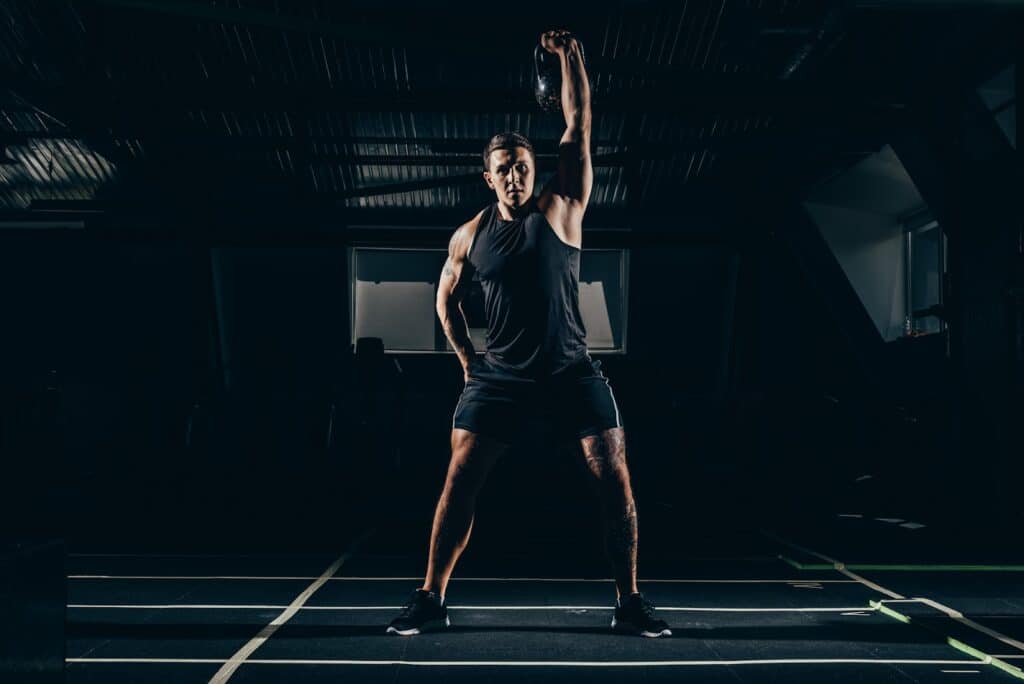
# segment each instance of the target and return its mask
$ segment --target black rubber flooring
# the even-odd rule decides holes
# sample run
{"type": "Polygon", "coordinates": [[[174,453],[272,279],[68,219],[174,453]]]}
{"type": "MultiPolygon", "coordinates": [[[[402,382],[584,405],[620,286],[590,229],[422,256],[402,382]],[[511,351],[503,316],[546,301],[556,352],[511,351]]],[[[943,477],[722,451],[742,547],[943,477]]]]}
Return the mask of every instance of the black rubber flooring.
{"type": "Polygon", "coordinates": [[[813,545],[813,551],[839,562],[863,578],[908,598],[925,598],[940,605],[903,606],[900,611],[913,614],[919,623],[963,641],[992,655],[1005,655],[1008,663],[1024,666],[1024,550],[1004,531],[965,527],[956,529],[939,526],[908,527],[896,513],[852,518],[848,514],[799,533],[803,548],[788,547],[782,554],[805,566],[799,573],[821,571],[819,567],[830,565],[803,544],[813,545]],[[993,635],[965,625],[966,620],[998,633],[993,635]],[[964,618],[948,616],[951,611],[964,618]]]}
{"type": "MultiPolygon", "coordinates": [[[[424,560],[414,534],[383,530],[363,543],[298,611],[257,648],[229,678],[236,682],[417,682],[504,681],[897,682],[1012,681],[1011,675],[947,645],[941,621],[917,604],[890,604],[916,616],[908,625],[871,607],[871,602],[890,598],[835,570],[798,570],[780,559],[785,545],[758,535],[715,536],[715,549],[701,543],[641,560],[641,587],[674,629],[673,638],[655,640],[613,634],[609,628],[615,591],[590,558],[570,559],[542,566],[537,551],[504,553],[496,546],[471,547],[447,591],[453,629],[407,639],[384,634],[384,627],[419,582],[424,560]]],[[[73,555],[68,561],[67,682],[205,682],[274,620],[342,554],[336,555],[73,555]]],[[[992,602],[1002,591],[979,585],[956,590],[954,579],[935,576],[933,585],[919,585],[937,595],[959,591],[967,599],[992,602]]],[[[1017,619],[1017,606],[1012,601],[992,619],[1017,619]]],[[[999,641],[984,645],[1011,653],[1014,649],[999,641]]]]}
{"type": "Polygon", "coordinates": [[[881,513],[840,513],[824,520],[815,520],[813,525],[807,525],[799,530],[801,541],[820,553],[843,560],[846,564],[917,564],[921,565],[942,564],[1014,564],[1024,568],[1024,547],[1014,541],[1012,525],[994,520],[987,529],[979,524],[973,526],[966,523],[957,529],[948,525],[925,524],[896,512],[881,513]]]}

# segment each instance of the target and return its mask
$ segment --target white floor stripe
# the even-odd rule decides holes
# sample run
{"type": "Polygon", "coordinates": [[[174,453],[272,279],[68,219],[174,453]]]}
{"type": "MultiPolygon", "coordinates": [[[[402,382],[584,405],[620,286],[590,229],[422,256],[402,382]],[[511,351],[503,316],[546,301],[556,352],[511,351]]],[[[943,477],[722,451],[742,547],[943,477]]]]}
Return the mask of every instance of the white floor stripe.
{"type": "Polygon", "coordinates": [[[311,581],[319,578],[315,576],[241,576],[219,575],[99,575],[68,575],[68,579],[81,580],[182,580],[186,581],[195,580],[207,581],[220,580],[291,581],[311,581]]]}
{"type": "MultiPolygon", "coordinates": [[[[121,609],[136,610],[282,610],[290,607],[284,605],[238,604],[68,604],[68,609],[103,610],[121,609]]],[[[785,613],[789,612],[802,613],[836,613],[853,612],[858,614],[876,611],[871,607],[759,607],[749,608],[659,606],[658,611],[692,612],[757,613],[785,613]]],[[[534,611],[557,610],[582,610],[611,611],[614,606],[608,605],[449,605],[451,610],[489,610],[496,611],[511,610],[534,611]]],[[[336,605],[320,606],[309,606],[303,605],[298,610],[313,611],[371,611],[398,610],[403,607],[399,605],[387,605],[343,606],[336,605]]]]}
{"type": "Polygon", "coordinates": [[[228,681],[241,664],[268,639],[285,623],[298,612],[305,603],[354,553],[356,548],[364,541],[374,533],[372,529],[355,540],[348,550],[337,559],[323,572],[321,576],[296,597],[286,609],[272,621],[256,636],[244,645],[227,661],[210,680],[210,684],[221,684],[228,681]]]}
{"type": "MultiPolygon", "coordinates": [[[[842,664],[887,665],[945,665],[958,666],[979,664],[979,660],[878,659],[823,659],[800,658],[796,659],[718,660],[608,661],[429,661],[383,660],[315,659],[246,659],[246,665],[304,665],[403,666],[426,667],[687,667],[763,665],[842,664]]],[[[218,659],[125,658],[66,658],[65,663],[72,664],[215,664],[226,662],[218,659]]]]}
{"type": "MultiPolygon", "coordinates": [[[[194,559],[287,559],[292,561],[296,559],[308,559],[313,560],[330,558],[330,554],[293,553],[225,554],[175,553],[164,552],[160,553],[81,553],[66,554],[70,558],[125,558],[142,559],[165,558],[194,559]]],[[[777,561],[778,557],[765,555],[749,556],[681,556],[671,556],[687,562],[751,562],[768,563],[777,561]]],[[[427,560],[421,554],[415,553],[396,554],[360,553],[360,559],[402,559],[427,560]]]]}
{"type": "MultiPolygon", "coordinates": [[[[68,553],[67,558],[141,558],[145,559],[162,558],[180,558],[190,560],[218,558],[235,559],[245,559],[258,558],[278,560],[285,559],[292,561],[297,559],[314,560],[331,558],[330,554],[292,553],[68,553]]],[[[680,555],[666,557],[688,562],[713,562],[774,563],[778,561],[777,556],[694,556],[680,555]]],[[[395,559],[411,559],[426,562],[426,557],[417,553],[360,553],[359,558],[364,560],[395,559]]]]}
{"type": "MultiPolygon", "coordinates": [[[[206,581],[219,580],[289,581],[311,581],[319,578],[314,576],[265,576],[231,575],[118,575],[78,574],[68,575],[68,579],[85,580],[198,580],[206,581]]],[[[640,580],[641,584],[787,584],[795,585],[830,584],[842,584],[855,583],[854,580],[759,579],[674,579],[661,578],[640,580]]],[[[451,582],[537,582],[570,583],[614,583],[612,578],[544,578],[522,577],[452,577],[451,582]]],[[[329,578],[330,581],[423,581],[423,576],[394,577],[339,576],[329,578]]]]}
{"type": "MultiPolygon", "coordinates": [[[[67,609],[102,610],[120,609],[139,610],[244,610],[248,609],[257,610],[285,610],[288,605],[234,604],[68,604],[67,609]]],[[[307,605],[301,609],[310,609],[307,605]]]]}
{"type": "Polygon", "coordinates": [[[221,554],[157,552],[145,553],[93,553],[79,552],[66,554],[68,558],[168,558],[191,559],[276,559],[285,558],[290,560],[301,559],[325,559],[330,557],[334,554],[320,553],[291,553],[221,554]]]}

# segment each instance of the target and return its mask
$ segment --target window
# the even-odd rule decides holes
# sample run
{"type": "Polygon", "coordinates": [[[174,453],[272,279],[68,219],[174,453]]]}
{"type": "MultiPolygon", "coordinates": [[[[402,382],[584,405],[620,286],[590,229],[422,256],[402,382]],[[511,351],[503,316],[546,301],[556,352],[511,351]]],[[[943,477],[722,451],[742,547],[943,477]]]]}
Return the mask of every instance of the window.
{"type": "Polygon", "coordinates": [[[940,332],[945,328],[940,318],[946,246],[942,232],[895,151],[888,146],[865,158],[841,174],[814,188],[804,204],[882,338],[891,341],[910,335],[940,332]]]}
{"type": "Polygon", "coordinates": [[[930,220],[916,228],[907,228],[905,242],[906,275],[905,288],[907,319],[905,334],[924,334],[940,332],[944,329],[944,322],[935,314],[942,303],[942,281],[945,270],[946,243],[944,234],[936,221],[930,220]]]}
{"type": "Polygon", "coordinates": [[[625,352],[626,291],[628,258],[627,250],[585,250],[581,258],[580,289],[579,293],[581,314],[587,331],[587,347],[594,351],[625,352]]]}
{"type": "Polygon", "coordinates": [[[353,248],[350,269],[352,275],[351,286],[350,317],[353,343],[360,337],[380,337],[384,342],[385,350],[395,352],[430,352],[438,349],[435,303],[437,281],[447,255],[444,250],[372,249],[353,248]]]}
{"type": "MultiPolygon", "coordinates": [[[[435,301],[439,276],[446,257],[445,250],[369,248],[352,248],[350,255],[350,322],[353,344],[359,337],[378,337],[383,339],[386,352],[412,353],[452,352],[435,313],[435,301]]],[[[605,250],[585,250],[582,256],[579,297],[581,313],[587,332],[587,346],[592,351],[621,353],[625,351],[628,251],[609,249],[605,250]]],[[[478,350],[486,349],[482,288],[474,282],[463,302],[471,337],[478,350]]]]}

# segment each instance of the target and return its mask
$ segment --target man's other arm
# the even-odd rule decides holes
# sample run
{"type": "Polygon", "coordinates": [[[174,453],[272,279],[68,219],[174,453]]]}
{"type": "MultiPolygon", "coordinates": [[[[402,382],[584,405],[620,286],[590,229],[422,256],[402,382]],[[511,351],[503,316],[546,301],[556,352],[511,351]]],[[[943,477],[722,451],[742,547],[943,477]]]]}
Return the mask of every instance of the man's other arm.
{"type": "Polygon", "coordinates": [[[436,310],[445,334],[455,351],[464,371],[464,378],[468,380],[468,369],[476,354],[469,333],[468,327],[461,304],[472,278],[472,266],[466,257],[476,228],[477,218],[456,230],[449,242],[448,256],[441,273],[436,302],[436,310]]]}

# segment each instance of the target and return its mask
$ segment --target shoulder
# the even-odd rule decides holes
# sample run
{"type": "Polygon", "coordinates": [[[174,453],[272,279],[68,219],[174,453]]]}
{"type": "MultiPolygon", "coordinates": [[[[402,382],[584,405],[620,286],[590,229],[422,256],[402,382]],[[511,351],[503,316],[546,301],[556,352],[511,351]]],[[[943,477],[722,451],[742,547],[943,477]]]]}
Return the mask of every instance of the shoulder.
{"type": "Polygon", "coordinates": [[[484,208],[468,221],[460,225],[454,232],[449,242],[449,250],[450,256],[460,259],[464,259],[468,254],[471,246],[488,208],[484,208]]]}

